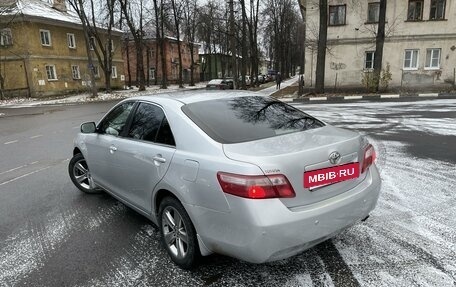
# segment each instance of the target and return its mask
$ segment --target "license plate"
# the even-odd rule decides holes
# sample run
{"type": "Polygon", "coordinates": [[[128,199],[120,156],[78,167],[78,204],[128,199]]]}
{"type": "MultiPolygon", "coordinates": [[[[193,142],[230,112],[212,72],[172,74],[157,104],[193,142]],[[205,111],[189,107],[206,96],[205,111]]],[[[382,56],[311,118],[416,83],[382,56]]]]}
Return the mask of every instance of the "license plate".
{"type": "Polygon", "coordinates": [[[324,186],[334,183],[348,180],[358,178],[360,173],[360,168],[358,162],[326,168],[309,171],[304,172],[304,188],[313,189],[324,186]]]}

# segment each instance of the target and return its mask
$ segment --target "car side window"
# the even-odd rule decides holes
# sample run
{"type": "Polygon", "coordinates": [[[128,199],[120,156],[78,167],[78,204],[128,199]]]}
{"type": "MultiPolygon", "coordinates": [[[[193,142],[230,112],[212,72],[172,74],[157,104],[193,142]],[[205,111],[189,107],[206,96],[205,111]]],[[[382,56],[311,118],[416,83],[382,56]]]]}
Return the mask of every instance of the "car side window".
{"type": "Polygon", "coordinates": [[[157,137],[156,142],[168,145],[175,146],[175,141],[170,127],[167,119],[164,117],[159,131],[157,137]]]}
{"type": "Polygon", "coordinates": [[[115,108],[103,119],[98,128],[99,133],[112,135],[117,136],[121,133],[126,124],[129,115],[134,105],[134,102],[127,102],[120,105],[115,108]]]}
{"type": "Polygon", "coordinates": [[[156,137],[162,121],[164,117],[164,113],[160,107],[153,105],[144,103],[140,103],[136,111],[128,133],[128,137],[148,141],[155,142],[156,137]]]}

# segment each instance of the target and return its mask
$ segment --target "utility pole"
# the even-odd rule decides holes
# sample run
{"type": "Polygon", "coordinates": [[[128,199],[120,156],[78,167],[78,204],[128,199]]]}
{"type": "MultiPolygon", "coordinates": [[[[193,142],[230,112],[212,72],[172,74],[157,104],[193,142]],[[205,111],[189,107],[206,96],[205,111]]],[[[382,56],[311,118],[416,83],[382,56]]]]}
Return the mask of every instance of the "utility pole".
{"type": "Polygon", "coordinates": [[[237,68],[237,61],[236,44],[235,33],[234,4],[234,0],[229,0],[230,20],[230,42],[232,57],[233,80],[234,84],[234,89],[238,89],[237,68]]]}

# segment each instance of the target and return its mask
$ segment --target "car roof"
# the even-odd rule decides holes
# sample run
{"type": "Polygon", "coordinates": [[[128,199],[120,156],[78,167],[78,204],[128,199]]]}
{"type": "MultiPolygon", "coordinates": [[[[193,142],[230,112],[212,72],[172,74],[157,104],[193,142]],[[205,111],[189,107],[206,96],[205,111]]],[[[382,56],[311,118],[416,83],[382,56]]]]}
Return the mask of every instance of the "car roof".
{"type": "Polygon", "coordinates": [[[242,91],[226,91],[228,90],[219,91],[211,90],[213,91],[205,90],[191,90],[189,91],[184,91],[165,93],[159,94],[155,94],[140,96],[130,98],[127,100],[137,100],[150,101],[158,103],[173,102],[179,102],[183,104],[187,104],[211,100],[251,96],[261,96],[263,95],[254,92],[242,91]]]}
{"type": "Polygon", "coordinates": [[[209,81],[208,84],[215,83],[221,83],[225,80],[221,79],[213,79],[209,81]]]}

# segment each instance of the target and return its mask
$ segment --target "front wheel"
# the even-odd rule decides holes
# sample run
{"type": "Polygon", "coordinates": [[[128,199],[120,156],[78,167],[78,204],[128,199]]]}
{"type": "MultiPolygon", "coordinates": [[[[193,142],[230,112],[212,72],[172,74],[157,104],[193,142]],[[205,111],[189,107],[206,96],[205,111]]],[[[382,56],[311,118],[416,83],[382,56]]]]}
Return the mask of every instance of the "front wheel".
{"type": "Polygon", "coordinates": [[[92,180],[90,172],[86,161],[82,154],[78,153],[78,154],[74,155],[70,161],[68,167],[69,175],[74,185],[80,190],[87,193],[99,193],[100,189],[96,187],[92,180]]]}
{"type": "Polygon", "coordinates": [[[178,266],[184,269],[190,269],[197,265],[200,257],[200,253],[195,230],[190,218],[181,203],[176,199],[172,197],[165,197],[160,205],[159,212],[159,224],[162,242],[171,258],[178,266]]]}

